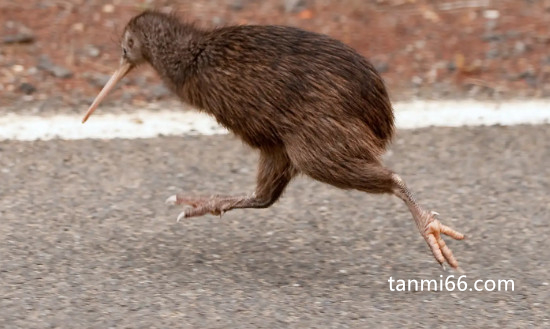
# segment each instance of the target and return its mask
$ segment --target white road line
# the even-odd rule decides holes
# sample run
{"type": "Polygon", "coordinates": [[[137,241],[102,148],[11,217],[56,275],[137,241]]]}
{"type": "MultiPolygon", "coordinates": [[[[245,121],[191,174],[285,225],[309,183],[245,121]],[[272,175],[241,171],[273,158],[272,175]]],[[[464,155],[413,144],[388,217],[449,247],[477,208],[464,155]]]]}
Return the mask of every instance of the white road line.
{"type": "MultiPolygon", "coordinates": [[[[94,114],[85,125],[80,123],[81,115],[59,115],[48,117],[25,115],[19,115],[12,113],[0,117],[0,140],[20,140],[24,141],[37,140],[62,139],[73,140],[77,139],[148,138],[164,135],[207,135],[226,134],[227,130],[219,126],[213,118],[197,112],[183,110],[183,106],[169,110],[157,111],[151,110],[139,111],[129,114],[94,114]]],[[[398,129],[412,129],[433,126],[457,127],[462,126],[540,124],[550,123],[550,101],[539,100],[535,101],[517,101],[497,103],[493,102],[461,101],[419,101],[395,103],[396,115],[396,122],[398,129]]],[[[109,112],[106,108],[102,113],[109,112]]]]}
{"type": "Polygon", "coordinates": [[[396,124],[398,128],[405,129],[412,129],[433,126],[449,127],[472,126],[505,125],[532,124],[545,124],[550,123],[550,100],[537,100],[535,101],[513,101],[497,103],[493,102],[463,101],[423,101],[400,103],[395,103],[396,115],[396,124]]]}

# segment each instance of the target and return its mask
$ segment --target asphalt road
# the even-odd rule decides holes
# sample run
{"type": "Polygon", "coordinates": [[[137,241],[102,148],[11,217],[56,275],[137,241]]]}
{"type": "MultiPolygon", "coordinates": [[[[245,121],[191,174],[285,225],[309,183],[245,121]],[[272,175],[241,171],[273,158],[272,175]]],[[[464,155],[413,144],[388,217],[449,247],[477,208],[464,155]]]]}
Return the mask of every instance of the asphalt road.
{"type": "Polygon", "coordinates": [[[252,192],[257,155],[231,136],[191,136],[137,140],[0,142],[0,328],[17,328],[392,328],[437,326],[443,328],[541,328],[550,326],[550,125],[478,128],[433,128],[400,132],[385,162],[405,179],[422,203],[439,212],[441,221],[468,235],[464,242],[447,240],[464,270],[469,289],[476,280],[514,279],[514,291],[391,291],[388,279],[438,279],[460,274],[441,270],[414,226],[408,210],[397,198],[344,191],[303,178],[293,182],[280,202],[266,210],[235,210],[221,217],[208,216],[175,223],[179,209],[164,206],[165,198],[180,191],[196,194],[252,192]]]}

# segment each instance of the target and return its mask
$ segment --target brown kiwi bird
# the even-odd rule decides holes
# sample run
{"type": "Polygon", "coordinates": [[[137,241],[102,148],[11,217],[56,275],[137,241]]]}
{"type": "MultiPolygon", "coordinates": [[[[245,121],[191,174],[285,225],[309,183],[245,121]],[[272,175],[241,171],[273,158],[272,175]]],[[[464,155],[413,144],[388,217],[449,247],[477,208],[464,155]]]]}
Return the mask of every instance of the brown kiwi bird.
{"type": "Polygon", "coordinates": [[[167,203],[186,206],[178,219],[204,215],[208,213],[220,215],[230,210],[240,208],[267,208],[277,201],[290,181],[300,173],[322,182],[344,189],[354,189],[370,193],[390,193],[402,199],[409,209],[418,229],[428,244],[437,261],[458,268],[458,263],[442,238],[443,233],[455,239],[463,239],[464,235],[442,224],[436,218],[437,213],[424,208],[416,201],[404,182],[396,173],[382,165],[381,156],[391,140],[394,130],[393,110],[384,82],[371,63],[347,45],[324,35],[284,26],[230,26],[207,30],[182,21],[173,15],[150,11],[145,11],[131,19],[124,30],[121,43],[122,51],[120,66],[96,98],[84,117],[84,123],[112,88],[130,71],[141,64],[148,63],[154,68],[167,86],[184,102],[210,115],[260,153],[256,189],[254,193],[242,196],[223,196],[197,197],[178,195],[168,198],[167,203]]]}

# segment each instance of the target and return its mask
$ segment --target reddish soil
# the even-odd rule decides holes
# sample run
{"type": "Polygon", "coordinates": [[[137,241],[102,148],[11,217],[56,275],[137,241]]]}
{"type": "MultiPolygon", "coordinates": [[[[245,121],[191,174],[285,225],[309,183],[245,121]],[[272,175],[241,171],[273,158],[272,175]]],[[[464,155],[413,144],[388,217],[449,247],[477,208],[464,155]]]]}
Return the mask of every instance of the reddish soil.
{"type": "MultiPolygon", "coordinates": [[[[62,105],[79,108],[97,93],[105,79],[117,66],[120,50],[118,44],[119,34],[130,17],[146,8],[174,11],[204,27],[232,24],[284,24],[328,34],[349,44],[374,62],[386,81],[394,99],[423,98],[499,98],[550,97],[550,0],[454,0],[438,1],[418,0],[336,1],[322,0],[286,1],[226,0],[180,1],[74,0],[36,0],[22,1],[0,0],[0,106],[12,106],[37,102],[45,108],[62,105]],[[39,64],[43,55],[48,57],[50,64],[68,70],[55,76],[48,67],[39,64]]],[[[160,85],[154,73],[148,68],[130,76],[124,88],[119,88],[113,101],[148,101],[170,97],[160,85]]]]}

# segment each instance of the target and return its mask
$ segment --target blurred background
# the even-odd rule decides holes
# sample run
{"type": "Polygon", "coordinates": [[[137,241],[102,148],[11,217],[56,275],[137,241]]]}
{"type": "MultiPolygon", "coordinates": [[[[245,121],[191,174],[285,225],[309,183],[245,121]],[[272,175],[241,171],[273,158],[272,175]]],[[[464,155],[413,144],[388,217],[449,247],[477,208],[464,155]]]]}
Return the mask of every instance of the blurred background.
{"type": "MultiPolygon", "coordinates": [[[[0,106],[12,109],[31,108],[35,111],[82,111],[91,101],[117,66],[120,52],[118,41],[122,30],[130,17],[149,7],[177,14],[206,28],[230,24],[285,24],[330,35],[352,46],[372,61],[384,77],[394,100],[456,98],[497,99],[550,97],[550,0],[349,0],[341,1],[319,0],[205,0],[201,1],[55,0],[30,0],[26,1],[0,0],[0,106]]],[[[114,96],[107,98],[106,103],[134,105],[173,97],[159,81],[151,69],[144,68],[125,79],[114,96]]]]}

